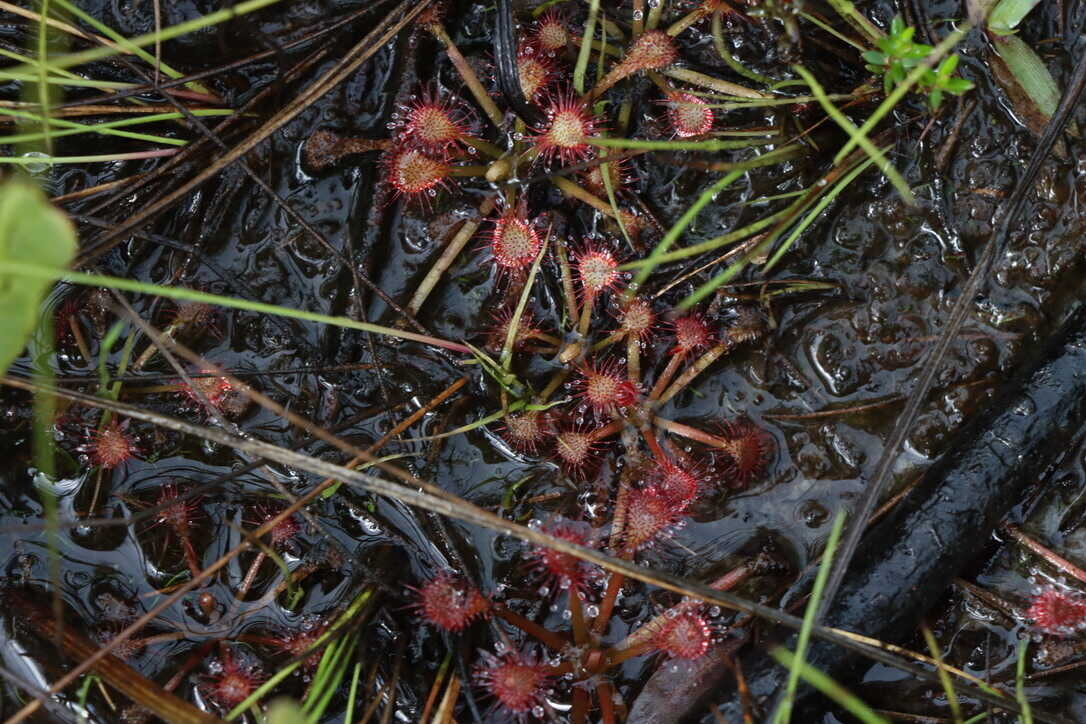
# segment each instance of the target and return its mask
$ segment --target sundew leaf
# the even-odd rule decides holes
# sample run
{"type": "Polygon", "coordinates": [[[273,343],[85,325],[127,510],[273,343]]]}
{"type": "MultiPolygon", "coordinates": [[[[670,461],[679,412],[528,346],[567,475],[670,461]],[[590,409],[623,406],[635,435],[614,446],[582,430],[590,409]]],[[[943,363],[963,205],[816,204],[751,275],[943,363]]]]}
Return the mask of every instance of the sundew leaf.
{"type": "Polygon", "coordinates": [[[74,257],[76,249],[76,231],[63,213],[53,207],[37,187],[22,181],[9,181],[0,186],[0,264],[9,262],[29,264],[56,271],[52,278],[27,276],[0,272],[0,371],[6,371],[25,346],[38,322],[42,300],[56,279],[62,275],[74,257]]]}

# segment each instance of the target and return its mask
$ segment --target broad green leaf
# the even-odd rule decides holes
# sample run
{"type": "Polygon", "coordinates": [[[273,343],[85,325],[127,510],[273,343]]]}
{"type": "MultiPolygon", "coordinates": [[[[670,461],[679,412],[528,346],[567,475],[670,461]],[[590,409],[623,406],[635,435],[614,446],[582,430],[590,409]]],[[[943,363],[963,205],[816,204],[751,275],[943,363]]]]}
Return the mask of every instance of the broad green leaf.
{"type": "Polygon", "coordinates": [[[9,181],[0,186],[0,263],[23,263],[56,270],[56,275],[52,279],[0,273],[0,372],[5,371],[24,348],[39,319],[42,300],[56,279],[62,275],[74,257],[76,246],[76,231],[63,213],[53,207],[37,187],[21,181],[9,181]]]}
{"type": "Polygon", "coordinates": [[[988,18],[988,29],[1000,35],[1006,35],[1014,32],[1020,22],[1041,0],[1001,0],[994,8],[988,18]]]}
{"type": "Polygon", "coordinates": [[[991,67],[997,80],[1007,93],[1016,112],[1030,129],[1039,134],[1056,109],[1060,98],[1059,88],[1041,58],[1017,35],[993,37],[996,55],[992,57],[991,67]]]}
{"type": "Polygon", "coordinates": [[[266,715],[264,719],[265,724],[303,724],[307,721],[298,703],[291,699],[287,698],[278,698],[273,701],[269,707],[266,715]]]}

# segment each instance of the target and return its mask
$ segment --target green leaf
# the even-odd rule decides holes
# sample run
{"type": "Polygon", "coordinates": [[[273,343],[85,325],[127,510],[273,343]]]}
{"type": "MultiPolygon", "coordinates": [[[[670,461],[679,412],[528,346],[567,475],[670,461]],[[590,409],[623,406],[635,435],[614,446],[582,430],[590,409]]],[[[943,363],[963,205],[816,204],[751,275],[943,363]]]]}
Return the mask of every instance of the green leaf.
{"type": "Polygon", "coordinates": [[[1019,36],[994,37],[995,55],[991,57],[991,68],[997,80],[1009,97],[1014,110],[1032,131],[1039,134],[1055,111],[1060,98],[1060,91],[1044,62],[1019,36]]]}
{"type": "Polygon", "coordinates": [[[785,648],[779,647],[770,652],[771,656],[783,666],[791,668],[797,666],[801,677],[809,684],[821,692],[865,724],[890,724],[887,720],[877,713],[855,695],[820,670],[801,661],[785,648]]]}
{"type": "Polygon", "coordinates": [[[997,34],[1004,35],[1012,33],[1027,14],[1038,4],[1041,0],[1001,0],[992,11],[988,18],[988,28],[997,34]]]}
{"type": "Polygon", "coordinates": [[[301,708],[294,700],[287,698],[278,698],[272,702],[264,719],[265,724],[305,724],[306,720],[301,708]]]}
{"type": "Polygon", "coordinates": [[[955,70],[959,62],[959,56],[956,54],[952,54],[944,59],[938,68],[938,75],[944,77],[949,77],[955,70]]]}
{"type": "Polygon", "coordinates": [[[31,264],[56,271],[52,278],[35,277],[0,273],[0,372],[5,371],[24,348],[38,322],[42,300],[56,279],[61,276],[74,257],[76,249],[76,232],[66,216],[52,206],[37,187],[23,181],[9,181],[0,186],[0,263],[9,262],[31,264]]]}

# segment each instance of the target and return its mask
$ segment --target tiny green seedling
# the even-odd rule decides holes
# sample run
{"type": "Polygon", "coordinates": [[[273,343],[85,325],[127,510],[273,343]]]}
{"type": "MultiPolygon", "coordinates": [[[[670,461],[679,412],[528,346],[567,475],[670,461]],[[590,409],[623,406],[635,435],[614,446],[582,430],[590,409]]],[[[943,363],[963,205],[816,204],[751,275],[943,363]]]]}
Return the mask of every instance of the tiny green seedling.
{"type": "MultiPolygon", "coordinates": [[[[890,32],[884,37],[876,41],[877,49],[865,52],[863,56],[868,70],[883,77],[884,90],[888,94],[898,85],[904,81],[909,72],[918,66],[933,52],[934,48],[926,44],[914,42],[915,27],[905,25],[902,17],[896,16],[891,23],[890,32]]],[[[947,57],[936,67],[925,72],[917,84],[918,90],[926,94],[929,106],[933,111],[939,107],[945,94],[961,95],[973,88],[972,82],[953,75],[959,63],[959,57],[955,54],[947,57]]]]}

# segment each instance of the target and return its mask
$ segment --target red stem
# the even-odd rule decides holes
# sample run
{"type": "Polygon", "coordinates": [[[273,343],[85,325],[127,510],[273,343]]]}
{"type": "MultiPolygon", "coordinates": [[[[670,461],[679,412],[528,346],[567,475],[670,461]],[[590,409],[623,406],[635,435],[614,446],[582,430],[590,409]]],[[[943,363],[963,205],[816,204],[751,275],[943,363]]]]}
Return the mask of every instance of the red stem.
{"type": "Polygon", "coordinates": [[[654,385],[649,395],[649,400],[653,401],[657,400],[675,375],[684,359],[682,355],[676,355],[671,357],[667,365],[654,385]]]}
{"type": "Polygon", "coordinates": [[[1005,531],[1020,544],[1058,569],[1082,582],[1086,583],[1086,571],[1064,558],[1027,535],[1016,526],[1008,524],[1003,527],[1005,531]]]}
{"type": "Polygon", "coordinates": [[[600,607],[600,613],[596,618],[594,624],[594,631],[598,634],[602,634],[605,630],[610,619],[616,602],[618,593],[623,585],[625,578],[622,574],[612,573],[608,586],[600,607]]]}
{"type": "Polygon", "coordinates": [[[612,697],[612,688],[610,684],[606,682],[602,682],[596,686],[597,696],[601,712],[601,718],[602,724],[615,724],[615,716],[614,703],[612,697]]]}
{"type": "Polygon", "coordinates": [[[645,441],[658,463],[662,464],[667,462],[669,458],[661,447],[655,437],[649,429],[644,429],[642,435],[645,441]]]}
{"type": "Polygon", "coordinates": [[[587,715],[590,702],[588,697],[588,693],[582,688],[575,688],[573,692],[573,702],[571,714],[571,720],[573,724],[586,724],[587,720],[587,715]]]}
{"type": "Polygon", "coordinates": [[[554,651],[561,652],[569,643],[559,635],[503,606],[497,606],[493,609],[496,615],[517,628],[532,636],[554,651]]]}
{"type": "Polygon", "coordinates": [[[187,564],[193,577],[198,577],[201,572],[197,556],[189,536],[184,534],[181,538],[182,546],[187,564]]]}
{"type": "Polygon", "coordinates": [[[588,639],[588,631],[585,620],[583,607],[575,589],[571,588],[568,595],[568,605],[571,615],[572,626],[574,634],[574,640],[577,645],[583,645],[587,643],[588,639]]]}

